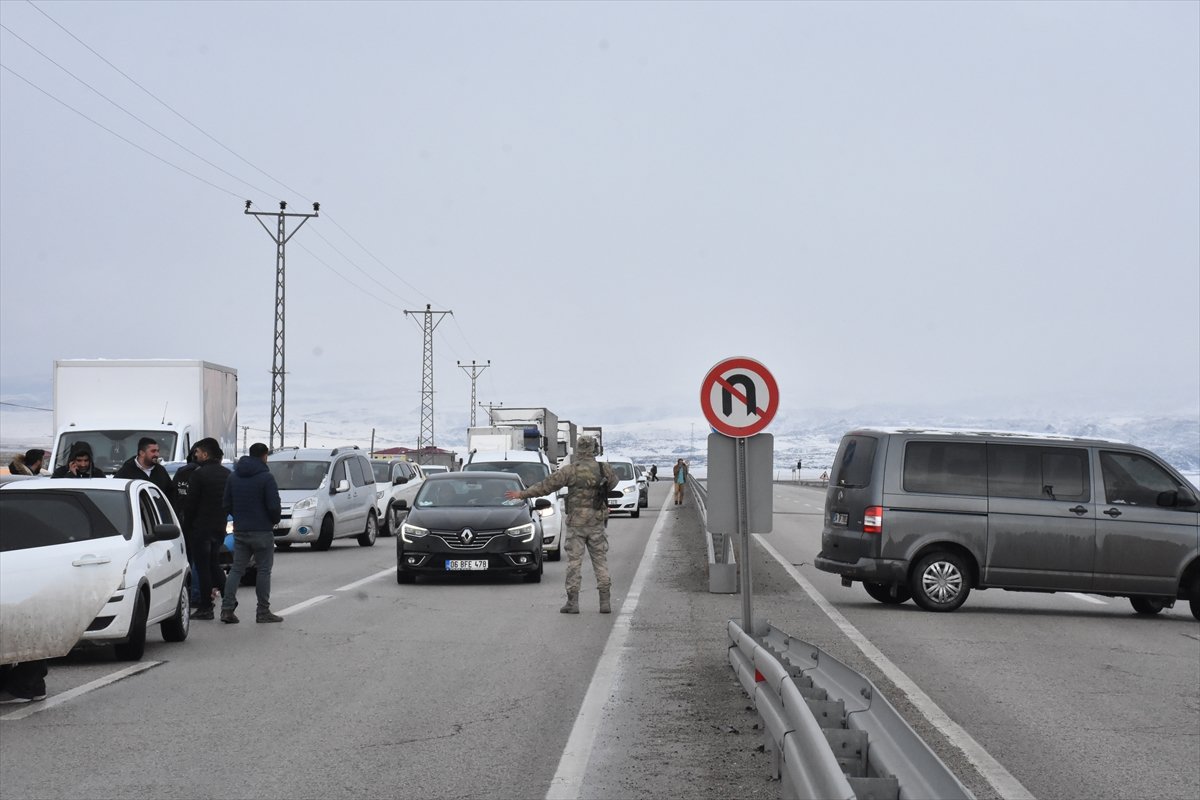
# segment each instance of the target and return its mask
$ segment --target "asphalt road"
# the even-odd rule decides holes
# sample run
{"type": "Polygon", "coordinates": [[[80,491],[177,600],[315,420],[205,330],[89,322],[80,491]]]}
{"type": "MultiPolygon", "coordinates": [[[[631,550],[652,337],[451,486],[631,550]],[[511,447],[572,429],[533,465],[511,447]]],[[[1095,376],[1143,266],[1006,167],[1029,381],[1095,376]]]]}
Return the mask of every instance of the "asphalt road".
{"type": "MultiPolygon", "coordinates": [[[[640,519],[614,518],[609,525],[615,614],[598,615],[590,567],[585,563],[581,616],[560,615],[564,562],[548,562],[542,584],[483,577],[395,584],[393,539],[367,549],[340,539],[328,553],[299,548],[277,554],[273,607],[288,619],[281,624],[194,622],[187,642],[169,645],[153,632],[140,671],[110,683],[126,666],[104,649],[77,654],[52,665],[45,704],[0,707],[0,797],[204,797],[623,798],[628,797],[777,798],[753,711],[727,663],[725,621],[741,613],[740,596],[708,594],[704,540],[694,502],[675,508],[660,481],[640,519]]],[[[1183,606],[1153,618],[1136,618],[1126,600],[976,591],[960,611],[944,615],[884,606],[809,566],[819,546],[821,492],[782,484],[775,489],[775,530],[754,543],[755,612],[786,632],[816,644],[870,677],[979,798],[1016,797],[929,720],[929,708],[908,698],[894,679],[848,638],[846,625],[861,633],[1027,793],[1038,798],[1195,798],[1200,796],[1200,626],[1183,606]],[[822,606],[845,618],[840,627],[822,606]]]]}

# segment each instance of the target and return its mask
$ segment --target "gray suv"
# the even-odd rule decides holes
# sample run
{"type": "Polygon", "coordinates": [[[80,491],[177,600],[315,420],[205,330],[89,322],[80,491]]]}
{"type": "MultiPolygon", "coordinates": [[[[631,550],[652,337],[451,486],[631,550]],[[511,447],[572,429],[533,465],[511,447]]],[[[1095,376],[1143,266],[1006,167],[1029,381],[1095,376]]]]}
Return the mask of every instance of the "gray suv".
{"type": "Polygon", "coordinates": [[[357,446],[333,448],[282,448],[269,454],[267,465],[278,485],[282,503],[282,517],[274,530],[276,548],[287,549],[294,543],[309,543],[314,550],[328,550],[335,538],[356,537],[360,546],[373,546],[378,535],[378,518],[376,508],[376,490],[371,463],[357,446]]]}
{"type": "Polygon", "coordinates": [[[1068,437],[983,432],[861,429],[847,433],[841,441],[827,489],[821,551],[814,566],[842,576],[845,587],[858,580],[876,601],[899,605],[910,598],[927,611],[951,611],[962,605],[972,588],[1046,592],[1069,591],[1128,597],[1137,614],[1154,614],[1182,599],[1189,600],[1192,613],[1200,620],[1200,506],[1197,489],[1150,451],[1118,442],[1068,437]]]}

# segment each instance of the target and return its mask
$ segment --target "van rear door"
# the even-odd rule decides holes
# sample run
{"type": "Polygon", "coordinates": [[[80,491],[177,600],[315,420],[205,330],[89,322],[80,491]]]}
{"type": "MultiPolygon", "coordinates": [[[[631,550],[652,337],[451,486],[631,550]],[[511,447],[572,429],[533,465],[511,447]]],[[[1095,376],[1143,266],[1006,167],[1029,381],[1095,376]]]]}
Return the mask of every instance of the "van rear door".
{"type": "Polygon", "coordinates": [[[876,476],[876,460],[882,458],[879,436],[862,433],[851,433],[843,437],[831,472],[825,506],[825,523],[822,535],[822,557],[840,562],[853,563],[864,557],[878,557],[880,553],[880,536],[876,533],[864,533],[864,524],[868,509],[882,503],[882,480],[876,476]]]}

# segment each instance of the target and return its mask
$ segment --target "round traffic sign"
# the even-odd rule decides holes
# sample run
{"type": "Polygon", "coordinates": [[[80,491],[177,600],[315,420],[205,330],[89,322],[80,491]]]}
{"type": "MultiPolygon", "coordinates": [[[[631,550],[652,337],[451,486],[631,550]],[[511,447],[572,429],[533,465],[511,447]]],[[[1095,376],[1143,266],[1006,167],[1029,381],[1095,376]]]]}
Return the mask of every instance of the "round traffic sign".
{"type": "Polygon", "coordinates": [[[756,360],[745,357],[734,357],[723,360],[710,369],[702,382],[700,394],[701,406],[706,418],[717,432],[732,437],[748,437],[763,431],[774,417],[779,405],[779,393],[775,379],[766,367],[756,360]]]}

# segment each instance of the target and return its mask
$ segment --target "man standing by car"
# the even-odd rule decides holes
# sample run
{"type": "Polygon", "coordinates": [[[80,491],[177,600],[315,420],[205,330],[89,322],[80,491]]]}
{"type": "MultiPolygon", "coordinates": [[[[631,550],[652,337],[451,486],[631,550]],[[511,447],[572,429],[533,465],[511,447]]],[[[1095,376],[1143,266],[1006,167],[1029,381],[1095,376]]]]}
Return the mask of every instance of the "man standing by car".
{"type": "Polygon", "coordinates": [[[599,593],[600,613],[611,613],[610,595],[611,581],[607,565],[608,540],[605,531],[608,514],[607,498],[609,489],[617,483],[616,475],[608,464],[596,462],[597,441],[591,436],[581,436],[577,441],[572,461],[538,483],[524,490],[505,492],[508,499],[528,499],[552,494],[563,487],[567,487],[565,542],[568,559],[566,578],[567,601],[559,612],[578,615],[582,557],[585,547],[590,555],[599,593]]]}
{"type": "Polygon", "coordinates": [[[225,577],[219,565],[219,550],[225,534],[227,514],[224,508],[225,487],[231,472],[221,464],[223,453],[216,439],[204,438],[195,445],[197,468],[191,473],[185,502],[187,514],[191,522],[194,553],[190,550],[199,579],[199,591],[198,608],[191,618],[197,620],[212,620],[214,616],[214,589],[223,585],[225,577]]]}
{"type": "Polygon", "coordinates": [[[105,478],[105,473],[93,463],[91,446],[84,442],[76,442],[71,448],[67,462],[55,470],[51,476],[53,478],[105,478]]]}
{"type": "Polygon", "coordinates": [[[257,600],[256,623],[281,622],[283,618],[270,612],[270,582],[274,551],[274,526],[281,518],[281,502],[276,480],[267,467],[269,447],[260,442],[252,445],[247,456],[241,458],[226,483],[223,495],[223,507],[226,513],[233,515],[234,543],[233,565],[226,579],[220,618],[223,623],[235,624],[239,622],[235,614],[237,589],[253,555],[257,568],[256,590],[257,600]]]}
{"type": "Polygon", "coordinates": [[[160,450],[158,442],[150,437],[143,437],[139,440],[137,455],[127,460],[113,476],[117,479],[141,479],[151,481],[167,496],[173,506],[178,507],[178,492],[169,474],[159,462],[160,450]]]}

